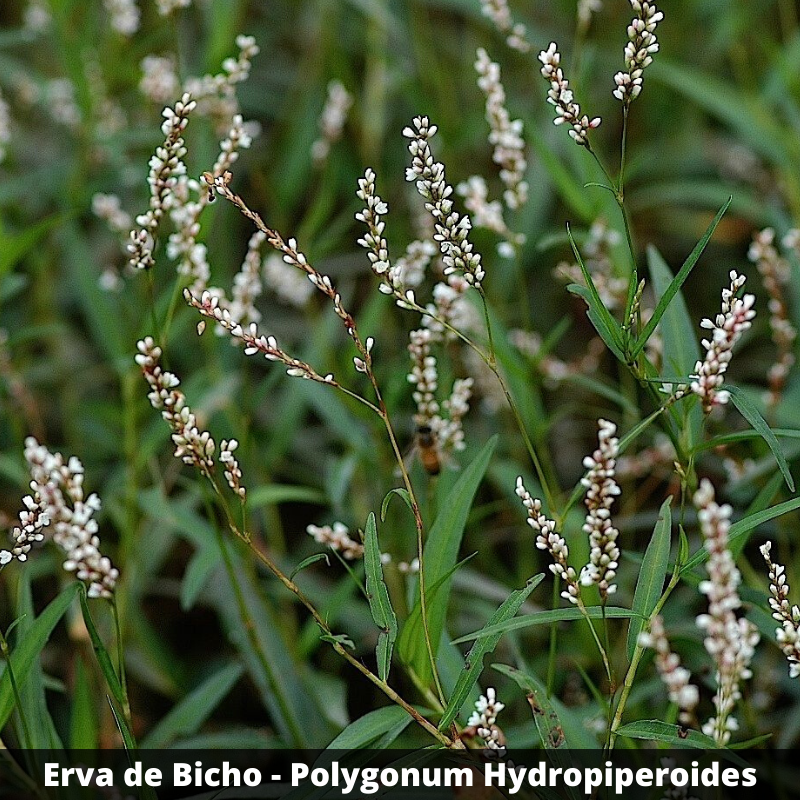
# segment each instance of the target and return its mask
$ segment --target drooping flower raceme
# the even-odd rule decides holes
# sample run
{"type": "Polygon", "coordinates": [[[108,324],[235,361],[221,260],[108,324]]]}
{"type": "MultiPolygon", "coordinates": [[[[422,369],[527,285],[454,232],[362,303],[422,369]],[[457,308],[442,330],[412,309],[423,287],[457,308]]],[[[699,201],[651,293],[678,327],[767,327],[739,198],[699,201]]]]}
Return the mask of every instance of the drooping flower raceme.
{"type": "Polygon", "coordinates": [[[685,667],[681,666],[679,657],[671,651],[665,632],[662,618],[657,615],[652,618],[649,631],[641,633],[639,637],[639,644],[644,647],[651,647],[655,652],[655,661],[658,672],[663,682],[667,688],[670,701],[676,704],[680,711],[680,721],[684,724],[688,724],[692,721],[696,707],[699,701],[699,692],[697,687],[691,683],[691,674],[685,667]]]}
{"type": "Polygon", "coordinates": [[[587,490],[585,502],[588,513],[582,530],[589,535],[590,551],[590,562],[581,570],[580,581],[585,586],[597,584],[603,601],[617,590],[613,582],[621,553],[616,543],[619,533],[612,523],[610,510],[621,490],[614,478],[619,445],[615,424],[603,419],[598,421],[599,439],[598,447],[591,456],[585,458],[583,464],[588,472],[581,482],[587,490]]]}
{"type": "Polygon", "coordinates": [[[497,724],[497,716],[506,706],[497,699],[495,688],[486,689],[486,694],[481,696],[475,704],[475,710],[468,719],[467,728],[473,729],[475,734],[483,739],[487,749],[495,751],[502,756],[506,751],[505,737],[502,730],[497,724]]]}
{"type": "Polygon", "coordinates": [[[327,159],[331,146],[341,138],[348,113],[353,103],[353,98],[340,81],[334,80],[328,84],[326,101],[318,122],[320,135],[312,144],[311,153],[314,160],[317,164],[321,164],[327,159]]]}
{"type": "Polygon", "coordinates": [[[540,52],[539,59],[542,63],[541,74],[551,83],[548,92],[548,102],[554,106],[556,111],[555,125],[567,124],[571,126],[569,134],[579,145],[588,146],[588,135],[590,130],[595,129],[601,124],[601,118],[597,117],[590,119],[587,115],[582,115],[579,104],[574,101],[573,93],[560,65],[561,57],[555,42],[551,42],[548,49],[540,52]]]}
{"type": "Polygon", "coordinates": [[[427,117],[414,117],[413,127],[406,127],[402,134],[409,139],[409,151],[412,157],[412,166],[406,170],[406,180],[414,181],[420,194],[426,201],[426,209],[434,217],[435,229],[434,240],[438,242],[442,255],[445,275],[461,272],[468,283],[479,287],[485,274],[481,262],[481,256],[474,251],[472,243],[468,239],[471,223],[468,216],[459,214],[454,208],[452,200],[453,188],[446,182],[444,165],[434,159],[429,142],[438,129],[435,125],[431,125],[427,117]]]}
{"type": "Polygon", "coordinates": [[[353,560],[364,557],[364,546],[353,539],[347,526],[337,521],[330,525],[318,526],[309,524],[306,529],[308,534],[317,542],[328,546],[339,553],[347,560],[353,560]]]}
{"type": "Polygon", "coordinates": [[[721,311],[714,320],[705,319],[700,323],[703,328],[711,331],[710,338],[701,341],[706,353],[704,360],[697,362],[690,390],[701,397],[704,412],[708,413],[716,406],[726,404],[730,397],[729,392],[721,389],[732,355],[733,348],[744,332],[751,327],[755,312],[753,308],[755,297],[751,294],[746,294],[741,298],[736,297],[736,293],[743,287],[746,279],[732,270],[730,274],[730,286],[722,290],[722,298],[721,311]]]}
{"type": "Polygon", "coordinates": [[[614,77],[616,88],[612,94],[627,106],[641,93],[643,81],[642,77],[644,69],[652,63],[652,56],[659,48],[655,34],[656,25],[663,19],[663,13],[656,8],[655,4],[644,0],[629,0],[636,15],[627,29],[628,39],[624,52],[626,71],[617,73],[614,77]]]}
{"type": "Polygon", "coordinates": [[[187,92],[173,107],[166,107],[163,112],[164,119],[162,131],[166,138],[163,145],[159,146],[150,161],[150,172],[148,178],[150,189],[150,203],[148,211],[137,217],[136,222],[141,226],[139,230],[131,231],[128,249],[131,265],[138,269],[150,269],[154,264],[153,255],[154,237],[160,222],[170,206],[170,197],[180,177],[186,173],[186,167],[182,159],[186,153],[183,133],[188,123],[189,115],[197,105],[187,92]]]}
{"type": "Polygon", "coordinates": [[[770,316],[769,321],[773,340],[778,350],[778,357],[768,371],[769,391],[768,402],[773,405],[779,401],[790,371],[795,362],[794,344],[797,338],[797,331],[790,318],[786,300],[786,287],[790,278],[790,269],[788,261],[780,255],[775,245],[775,231],[771,228],[767,228],[755,234],[748,252],[749,259],[756,264],[769,298],[768,307],[770,316]]]}
{"type": "Polygon", "coordinates": [[[491,20],[499,32],[506,34],[506,44],[511,48],[523,53],[528,52],[531,46],[526,38],[527,32],[525,24],[513,22],[507,0],[480,0],[483,15],[491,20]]]}
{"type": "Polygon", "coordinates": [[[523,124],[521,119],[512,120],[506,106],[506,95],[502,84],[499,65],[491,60],[484,48],[478,48],[475,66],[478,76],[478,85],[486,97],[486,118],[490,127],[489,143],[494,147],[493,160],[500,168],[500,177],[506,188],[503,197],[507,206],[515,210],[526,203],[528,195],[528,183],[524,180],[527,167],[524,149],[525,145],[522,135],[523,124]]]}
{"type": "Polygon", "coordinates": [[[742,605],[737,591],[741,578],[728,545],[728,540],[732,510],[729,505],[718,505],[715,500],[713,485],[704,478],[694,498],[706,549],[709,554],[707,565],[708,579],[700,584],[699,591],[708,597],[709,604],[708,613],[697,617],[697,624],[706,634],[704,642],[707,652],[715,661],[717,689],[714,699],[715,713],[702,727],[703,733],[713,737],[719,746],[725,746],[739,725],[732,715],[736,702],[741,696],[740,683],[752,676],[749,667],[760,634],[747,619],[737,617],[736,611],[742,605]]]}
{"type": "Polygon", "coordinates": [[[43,530],[50,524],[50,519],[42,504],[41,498],[38,494],[34,496],[26,495],[22,500],[24,507],[19,513],[19,525],[14,527],[10,532],[10,537],[13,543],[9,549],[0,549],[0,568],[15,559],[21,562],[25,562],[33,545],[44,540],[43,530]]]}
{"type": "Polygon", "coordinates": [[[522,477],[518,476],[516,484],[516,494],[521,500],[527,512],[527,522],[536,533],[536,547],[549,553],[554,563],[549,566],[552,573],[562,579],[566,585],[566,589],[561,592],[561,597],[576,605],[580,595],[580,586],[576,571],[568,564],[569,550],[565,540],[556,530],[556,523],[543,513],[541,500],[533,498],[524,486],[522,477]]]}
{"type": "Polygon", "coordinates": [[[772,542],[766,542],[760,549],[769,569],[770,591],[771,595],[769,602],[773,618],[781,624],[775,631],[776,639],[787,660],[789,667],[789,674],[791,678],[800,677],[800,609],[797,605],[791,606],[788,598],[790,588],[786,580],[785,567],[772,561],[771,556],[772,542]]]}
{"type": "Polygon", "coordinates": [[[31,489],[53,528],[53,540],[65,553],[64,569],[75,574],[76,578],[88,584],[88,597],[112,599],[119,573],[108,557],[101,554],[97,520],[93,517],[101,508],[100,498],[95,494],[85,495],[83,487],[84,471],[82,463],[74,456],[65,461],[61,453],[51,453],[32,436],[25,440],[25,456],[31,477],[31,489]]]}

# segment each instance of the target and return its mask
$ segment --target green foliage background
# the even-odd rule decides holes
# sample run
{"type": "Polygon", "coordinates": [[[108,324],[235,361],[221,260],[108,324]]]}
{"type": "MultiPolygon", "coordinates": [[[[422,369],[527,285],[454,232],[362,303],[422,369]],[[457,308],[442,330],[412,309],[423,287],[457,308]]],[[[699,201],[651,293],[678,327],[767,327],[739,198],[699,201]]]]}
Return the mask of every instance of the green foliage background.
{"type": "MultiPolygon", "coordinates": [[[[161,139],[160,110],[139,93],[140,61],[150,53],[175,53],[181,77],[217,72],[239,32],[254,35],[262,51],[238,93],[245,119],[259,121],[263,131],[235,166],[234,187],[268,223],[297,242],[319,270],[333,277],[365,334],[376,337],[376,370],[403,442],[414,439],[406,342],[416,318],[377,293],[354,219],[356,179],[370,166],[389,205],[387,235],[395,254],[409,241],[420,203],[404,176],[408,153],[401,132],[415,114],[427,114],[441,128],[434,145],[454,184],[474,173],[495,176],[473,61],[479,45],[501,62],[511,115],[525,121],[531,200],[511,225],[528,236],[521,257],[526,289],[522,294],[512,263],[496,257],[494,236],[475,230],[498,334],[501,363],[535,442],[548,451],[565,497],[580,477],[582,457],[594,448],[597,417],[613,418],[625,434],[653,410],[652,399],[609,354],[597,375],[546,388],[534,364],[502,342],[509,327],[558,334],[551,343],[565,360],[581,354],[593,332],[583,305],[551,273],[571,253],[564,228],[568,220],[580,245],[597,216],[622,229],[612,194],[586,184],[601,179],[590,157],[553,124],[535,54],[555,39],[569,61],[576,47],[574,2],[513,5],[535,48],[525,55],[509,50],[473,0],[269,0],[206,0],[165,20],[144,0],[142,29],[128,40],[111,30],[100,1],[50,0],[51,26],[37,34],[22,27],[23,2],[0,5],[0,91],[11,106],[12,140],[0,169],[0,323],[7,332],[10,364],[0,378],[0,510],[13,518],[27,482],[21,455],[27,434],[85,462],[87,486],[104,500],[100,537],[123,572],[118,594],[134,732],[142,746],[325,746],[347,728],[345,743],[428,743],[423,732],[379,693],[336,656],[298,604],[224,530],[195,476],[172,458],[168,430],[150,404],[133,356],[137,339],[152,331],[148,281],[129,276],[116,294],[99,288],[101,271],[125,264],[118,240],[90,212],[95,192],[116,192],[132,214],[147,208],[146,161],[161,139]],[[346,129],[322,170],[309,157],[328,81],[338,77],[356,98],[346,129]],[[73,82],[82,122],[72,130],[58,124],[33,89],[62,76],[73,82]],[[220,557],[225,547],[267,662],[256,655],[220,557]],[[93,69],[125,114],[125,126],[108,134],[93,69]]],[[[656,246],[673,275],[730,195],[732,204],[681,293],[691,321],[715,314],[729,269],[746,273],[760,312],[729,373],[744,395],[759,405],[773,353],[764,291],[745,255],[753,230],[772,225],[781,234],[800,221],[800,39],[795,2],[675,0],[659,28],[660,50],[631,113],[626,192],[642,274],[646,274],[646,244],[656,246]]],[[[287,378],[281,369],[247,359],[223,338],[195,335],[196,315],[179,304],[165,352],[193,407],[217,439],[239,438],[251,530],[287,573],[319,548],[305,533],[306,524],[340,520],[357,530],[397,481],[391,450],[366,410],[317,385],[287,378]]],[[[459,557],[478,554],[454,574],[439,664],[444,684],[456,685],[464,647],[448,641],[480,629],[512,591],[546,568],[514,494],[514,479],[528,461],[509,413],[477,409],[470,414],[461,471],[445,471],[436,483],[413,471],[428,527],[461,474],[495,432],[501,436],[469,514],[459,557]]],[[[120,741],[76,602],[30,665],[23,695],[33,743],[116,746],[120,741]]],[[[740,560],[748,612],[763,632],[754,677],[742,704],[740,740],[772,733],[776,746],[794,747],[800,734],[799,691],[773,641],[766,605],[766,578],[755,544],[772,537],[792,583],[798,576],[795,511],[758,527],[740,560]]],[[[486,662],[510,664],[550,683],[572,746],[593,746],[602,718],[603,671],[583,621],[560,625],[555,660],[548,662],[549,629],[535,626],[505,635],[486,662]]],[[[568,74],[583,107],[604,120],[592,143],[607,162],[616,163],[622,114],[611,94],[630,16],[628,2],[605,0],[581,48],[580,68],[568,74]]],[[[341,326],[321,300],[302,315],[266,298],[263,324],[289,351],[325,372],[352,375],[352,354],[341,326]]],[[[373,666],[377,631],[356,583],[334,558],[301,571],[296,580],[336,630],[353,640],[357,657],[373,666]]],[[[697,474],[711,476],[740,517],[793,498],[760,437],[731,444],[728,455],[755,462],[741,479],[727,481],[717,449],[699,451],[697,474]]],[[[677,486],[667,473],[625,483],[617,515],[624,555],[616,604],[627,606],[664,497],[677,486]]],[[[2,629],[22,613],[29,614],[10,637],[13,650],[24,646],[27,626],[69,581],[48,549],[4,571],[0,587],[2,629]]],[[[230,287],[252,229],[229,204],[217,201],[202,218],[213,284],[230,287]]],[[[701,610],[696,571],[680,584],[664,611],[672,642],[706,688],[714,683],[693,617],[701,610]]],[[[501,721],[511,744],[536,745],[540,737],[513,678],[487,669],[479,686],[497,685],[507,708],[501,721]]],[[[647,655],[630,699],[626,719],[676,719],[647,655]]],[[[413,520],[396,497],[379,529],[381,547],[399,561],[415,556],[413,520]]],[[[187,128],[189,174],[198,175],[214,161],[219,138],[208,121],[196,117],[187,128]]],[[[800,384],[795,373],[769,423],[779,430],[800,428],[800,384]]],[[[157,315],[166,314],[177,278],[163,251],[153,274],[157,315]]],[[[413,585],[387,568],[389,592],[401,622],[413,606],[413,585]]],[[[23,741],[5,684],[0,699],[6,745],[23,741]]],[[[576,565],[586,560],[579,512],[572,511],[566,532],[576,565]]],[[[422,707],[431,701],[395,666],[391,683],[422,707]]],[[[551,606],[550,575],[520,607],[526,612],[551,606]]],[[[788,300],[795,325],[800,324],[799,265],[792,260],[788,300]]],[[[750,428],[732,406],[707,437],[750,428]]],[[[92,610],[103,642],[114,641],[112,618],[103,604],[92,610]]],[[[700,544],[690,507],[683,518],[694,554],[700,544]]],[[[800,454],[800,444],[788,435],[781,440],[790,465],[800,454]]],[[[620,619],[610,629],[621,644],[628,622],[620,619]]],[[[623,245],[614,260],[621,275],[628,269],[623,245]]]]}

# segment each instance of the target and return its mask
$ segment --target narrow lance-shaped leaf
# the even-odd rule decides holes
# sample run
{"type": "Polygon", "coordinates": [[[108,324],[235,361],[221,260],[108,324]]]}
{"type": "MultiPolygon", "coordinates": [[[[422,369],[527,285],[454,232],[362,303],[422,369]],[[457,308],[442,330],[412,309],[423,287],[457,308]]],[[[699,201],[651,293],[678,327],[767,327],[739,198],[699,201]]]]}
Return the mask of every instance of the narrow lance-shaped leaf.
{"type": "MultiPolygon", "coordinates": [[[[468,516],[479,486],[482,481],[497,443],[498,436],[493,436],[484,446],[472,462],[466,468],[442,502],[436,519],[428,534],[423,555],[426,592],[430,593],[435,584],[451,571],[457,560],[468,516]]],[[[419,676],[426,680],[431,677],[431,670],[424,639],[421,635],[413,637],[405,632],[411,630],[410,623],[415,613],[419,613],[420,605],[418,600],[404,628],[397,648],[405,663],[410,664],[419,676]]],[[[444,627],[449,598],[450,582],[445,580],[434,603],[427,596],[428,628],[434,653],[438,650],[444,627]]]]}
{"type": "MultiPolygon", "coordinates": [[[[445,730],[455,718],[466,701],[472,688],[480,677],[485,656],[494,650],[502,635],[498,633],[493,635],[478,638],[465,657],[464,669],[459,676],[439,724],[440,730],[445,730]]],[[[497,610],[488,622],[486,627],[490,627],[514,617],[530,594],[544,578],[544,574],[540,574],[529,580],[524,588],[513,592],[497,610]]]]}
{"type": "MultiPolygon", "coordinates": [[[[686,376],[692,373],[697,362],[701,356],[694,323],[689,314],[682,292],[678,290],[664,312],[660,326],[663,342],[663,352],[661,374],[663,378],[672,375],[686,376]]],[[[667,293],[674,277],[668,266],[656,248],[649,245],[647,252],[649,270],[655,295],[658,301],[667,293]]],[[[687,419],[688,444],[691,448],[700,437],[702,422],[702,410],[699,403],[684,403],[682,408],[688,408],[687,419]]]]}
{"type": "MultiPolygon", "coordinates": [[[[543,747],[547,750],[564,750],[570,748],[566,737],[558,714],[554,706],[549,699],[546,688],[535,676],[506,665],[494,664],[493,668],[516,682],[526,693],[538,734],[543,747]]],[[[561,763],[561,758],[556,755],[551,759],[557,763],[561,763]]]]}
{"type": "Polygon", "coordinates": [[[390,671],[393,648],[398,634],[398,624],[384,579],[381,560],[381,555],[378,542],[376,522],[374,514],[370,512],[365,529],[364,556],[367,595],[373,620],[380,629],[376,651],[379,678],[386,681],[390,671]]]}
{"type": "MultiPolygon", "coordinates": [[[[17,687],[22,689],[33,663],[47,643],[53,630],[75,597],[80,585],[76,583],[70,585],[53,600],[36,619],[12,651],[10,658],[17,687]]],[[[7,667],[0,678],[0,731],[5,726],[14,708],[15,700],[11,684],[11,674],[7,667]]]]}
{"type": "Polygon", "coordinates": [[[573,606],[558,609],[536,612],[507,620],[453,640],[453,645],[476,639],[480,637],[506,633],[515,630],[563,621],[571,621],[583,619],[587,616],[591,619],[600,619],[604,617],[610,619],[626,619],[639,616],[635,611],[618,607],[605,607],[605,614],[602,606],[588,606],[585,611],[573,606]]]}
{"type": "Polygon", "coordinates": [[[760,434],[771,450],[790,491],[794,492],[795,485],[782,449],[775,435],[752,402],[746,397],[739,387],[727,384],[726,388],[735,406],[756,431],[760,434]]]}
{"type": "Polygon", "coordinates": [[[633,658],[639,635],[642,631],[646,620],[650,617],[661,595],[667,571],[669,559],[671,531],[671,496],[662,503],[657,522],[643,559],[634,595],[632,610],[641,616],[632,617],[629,624],[627,640],[627,652],[629,660],[633,658]]]}
{"type": "MultiPolygon", "coordinates": [[[[796,497],[773,507],[745,517],[732,525],[729,532],[729,543],[731,547],[738,546],[739,540],[761,525],[785,514],[800,509],[800,497],[796,497]]],[[[682,575],[708,560],[709,552],[704,548],[694,554],[684,565],[681,570],[682,575]]]]}
{"type": "Polygon", "coordinates": [[[643,349],[671,302],[686,280],[699,259],[718,225],[731,203],[733,197],[729,197],[694,248],[689,255],[679,271],[659,300],[652,316],[640,334],[630,354],[632,359],[636,358],[643,349]]]}

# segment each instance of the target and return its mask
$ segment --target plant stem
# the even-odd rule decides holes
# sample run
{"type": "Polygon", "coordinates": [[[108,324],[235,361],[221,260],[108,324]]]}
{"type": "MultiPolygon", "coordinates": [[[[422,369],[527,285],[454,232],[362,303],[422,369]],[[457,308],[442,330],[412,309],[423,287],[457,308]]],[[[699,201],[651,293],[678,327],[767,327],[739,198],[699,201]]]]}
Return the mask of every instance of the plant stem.
{"type": "Polygon", "coordinates": [[[122,710],[127,724],[131,731],[133,728],[124,661],[124,651],[120,619],[117,606],[116,598],[114,596],[110,602],[112,616],[114,621],[117,652],[118,669],[118,673],[124,705],[122,710]]]}
{"type": "MultiPolygon", "coordinates": [[[[608,751],[613,750],[617,737],[616,732],[621,723],[625,707],[633,686],[637,670],[645,649],[638,641],[631,662],[625,676],[621,695],[609,730],[608,751]]],[[[669,596],[679,581],[680,570],[677,564],[667,587],[650,615],[650,619],[659,614],[669,596]]]]}

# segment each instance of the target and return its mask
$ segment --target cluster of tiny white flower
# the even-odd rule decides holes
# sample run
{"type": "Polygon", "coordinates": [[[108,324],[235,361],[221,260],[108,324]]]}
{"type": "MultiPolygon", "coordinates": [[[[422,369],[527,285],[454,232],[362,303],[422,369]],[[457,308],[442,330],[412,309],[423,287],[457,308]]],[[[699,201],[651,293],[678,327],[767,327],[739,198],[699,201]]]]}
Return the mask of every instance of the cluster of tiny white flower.
{"type": "Polygon", "coordinates": [[[465,449],[465,434],[463,428],[463,419],[469,411],[469,404],[474,384],[474,378],[455,379],[450,397],[443,402],[443,408],[448,414],[447,418],[440,418],[436,428],[437,443],[441,451],[446,452],[452,451],[457,452],[465,449]]]}
{"type": "Polygon", "coordinates": [[[523,53],[528,52],[531,46],[526,38],[527,32],[525,24],[513,22],[507,0],[480,0],[483,15],[490,19],[500,33],[506,35],[506,42],[509,47],[523,53]]]}
{"type": "Polygon", "coordinates": [[[278,253],[270,253],[263,261],[262,269],[264,286],[275,294],[280,301],[297,308],[302,308],[307,304],[314,291],[314,287],[303,274],[287,264],[278,253]]]}
{"type": "Polygon", "coordinates": [[[506,107],[506,95],[502,84],[499,64],[492,62],[484,48],[479,48],[475,68],[478,74],[478,85],[486,97],[486,118],[490,127],[489,141],[494,147],[493,160],[500,168],[500,177],[506,188],[503,197],[507,206],[512,209],[518,209],[528,201],[528,185],[525,179],[527,164],[525,153],[525,144],[522,136],[523,124],[521,119],[512,120],[506,107]]]}
{"type": "Polygon", "coordinates": [[[624,60],[627,71],[617,73],[614,77],[616,88],[612,94],[627,106],[641,93],[643,70],[652,63],[652,56],[659,48],[655,34],[656,25],[663,19],[663,13],[658,10],[655,5],[647,0],[629,0],[636,16],[628,27],[628,41],[624,50],[624,60]]]}
{"type": "Polygon", "coordinates": [[[242,472],[239,463],[233,452],[238,449],[239,443],[235,438],[230,440],[222,440],[220,446],[219,461],[223,466],[225,479],[232,491],[239,496],[243,503],[246,499],[246,489],[241,483],[242,477],[242,472]]]}
{"type": "Polygon", "coordinates": [[[25,440],[25,456],[31,476],[31,489],[53,527],[53,540],[65,553],[64,569],[75,574],[78,579],[88,584],[88,597],[112,599],[119,575],[109,558],[101,554],[97,520],[93,516],[101,509],[101,501],[95,493],[85,496],[83,488],[84,471],[82,463],[74,456],[65,461],[61,453],[51,453],[32,436],[25,440]]]}
{"type": "Polygon", "coordinates": [[[392,268],[395,282],[401,286],[413,288],[417,287],[423,282],[427,269],[437,252],[437,248],[432,241],[416,239],[409,243],[403,255],[396,260],[392,268]]]}
{"type": "Polygon", "coordinates": [[[381,217],[388,212],[388,206],[376,192],[376,174],[371,168],[367,168],[363,178],[359,178],[356,196],[365,203],[365,207],[355,215],[356,220],[363,223],[367,228],[367,232],[356,242],[366,249],[371,268],[381,281],[378,289],[385,294],[402,295],[402,287],[396,280],[396,271],[391,267],[388,250],[388,245],[384,236],[385,224],[381,217]]]}
{"type": "Polygon", "coordinates": [[[163,112],[164,121],[162,125],[162,131],[166,138],[163,145],[159,146],[149,163],[150,170],[148,180],[150,191],[150,203],[148,211],[135,219],[141,229],[131,231],[128,249],[131,265],[138,269],[148,269],[154,266],[153,251],[155,233],[165,213],[170,208],[170,198],[180,176],[185,175],[186,167],[182,159],[186,153],[183,133],[188,123],[188,117],[197,105],[186,92],[173,108],[167,106],[163,112]]]}
{"type": "Polygon", "coordinates": [[[166,16],[172,13],[177,9],[186,8],[191,5],[192,0],[156,0],[157,7],[159,12],[162,16],[166,16]]]}
{"type": "Polygon", "coordinates": [[[738,618],[735,612],[741,605],[738,588],[741,578],[728,545],[728,540],[732,510],[729,505],[718,505],[715,501],[713,485],[704,478],[694,497],[706,549],[709,554],[707,565],[708,579],[700,584],[699,591],[709,598],[709,612],[697,618],[697,626],[706,632],[704,642],[707,652],[715,661],[717,689],[714,699],[716,716],[710,718],[702,727],[703,733],[713,737],[719,746],[725,746],[738,726],[737,720],[731,715],[737,700],[741,698],[740,683],[752,676],[749,667],[760,634],[746,618],[738,618]]]}
{"type": "Polygon", "coordinates": [[[118,196],[112,194],[96,193],[92,199],[92,210],[95,216],[104,221],[112,231],[120,235],[127,236],[132,228],[132,220],[129,214],[122,209],[120,200],[118,196]]]}
{"type": "Polygon", "coordinates": [[[590,549],[590,562],[581,570],[580,581],[585,586],[597,584],[603,601],[617,590],[613,582],[621,553],[616,543],[619,533],[612,523],[610,509],[620,492],[620,488],[614,479],[619,443],[616,433],[616,426],[611,422],[602,419],[598,421],[599,431],[599,444],[593,454],[584,459],[583,466],[589,471],[580,482],[588,489],[585,501],[587,516],[582,530],[589,535],[590,549]]]}
{"type": "Polygon", "coordinates": [[[474,730],[477,735],[484,740],[485,746],[489,749],[495,751],[500,755],[504,755],[507,749],[503,732],[497,725],[497,716],[506,706],[497,699],[495,688],[487,688],[486,695],[481,695],[475,705],[475,710],[467,720],[467,727],[474,730]]]}
{"type": "Polygon", "coordinates": [[[0,92],[0,163],[5,159],[7,152],[7,148],[11,141],[10,118],[10,111],[9,106],[0,92]]]}
{"type": "Polygon", "coordinates": [[[72,130],[76,130],[81,125],[81,110],[77,102],[75,86],[69,78],[56,78],[47,82],[41,91],[35,86],[31,87],[35,93],[39,94],[44,103],[47,111],[55,122],[63,125],[72,130]]]}
{"type": "Polygon", "coordinates": [[[775,245],[775,231],[771,228],[767,228],[755,234],[748,252],[749,259],[756,264],[769,297],[768,305],[772,338],[778,350],[778,358],[768,371],[769,389],[768,401],[772,406],[778,403],[790,371],[795,362],[794,344],[797,338],[797,331],[790,319],[784,291],[790,279],[790,270],[788,261],[780,255],[775,245]]]}
{"type": "Polygon", "coordinates": [[[662,618],[658,614],[651,619],[649,631],[640,633],[639,644],[644,647],[649,647],[655,650],[655,661],[657,670],[668,691],[669,699],[679,707],[679,718],[682,724],[687,725],[692,722],[695,710],[699,701],[699,689],[691,683],[691,673],[685,667],[681,666],[679,657],[671,651],[665,632],[662,618]]]}
{"type": "Polygon", "coordinates": [[[148,55],[142,60],[141,65],[142,76],[139,83],[139,89],[144,96],[155,103],[165,104],[172,100],[180,91],[180,81],[177,74],[175,60],[172,55],[161,56],[157,55],[148,55]]]}
{"type": "MultiPolygon", "coordinates": [[[[182,173],[173,188],[168,206],[171,221],[175,229],[169,236],[166,251],[169,258],[177,262],[177,272],[192,279],[191,290],[197,294],[207,287],[210,275],[206,245],[197,241],[200,230],[200,216],[210,201],[208,188],[182,173]]],[[[220,151],[210,174],[216,177],[225,174],[238,159],[240,150],[249,148],[253,141],[240,114],[235,114],[226,136],[220,143],[220,151]]]]}
{"type": "Polygon", "coordinates": [[[311,145],[311,154],[313,159],[319,166],[327,159],[331,146],[341,138],[348,113],[353,103],[353,98],[340,81],[332,79],[327,86],[327,97],[318,124],[320,135],[311,145]]]}
{"type": "Polygon", "coordinates": [[[40,33],[47,29],[51,22],[52,18],[48,7],[45,0],[29,0],[23,12],[23,25],[26,30],[35,33],[40,33]]]}
{"type": "MultiPolygon", "coordinates": [[[[260,322],[261,314],[255,304],[258,297],[262,294],[263,288],[261,277],[262,254],[261,249],[266,240],[266,235],[261,231],[255,231],[251,236],[248,244],[248,248],[239,271],[234,276],[231,291],[231,299],[227,306],[232,318],[237,320],[243,325],[250,322],[260,322]]],[[[223,329],[218,328],[219,334],[224,333],[223,329]]]]}
{"type": "Polygon", "coordinates": [[[543,65],[540,72],[550,84],[548,92],[548,102],[554,106],[556,110],[555,126],[566,123],[572,127],[569,133],[576,143],[588,147],[588,135],[590,130],[595,129],[601,124],[601,118],[597,117],[590,119],[585,115],[581,115],[580,105],[574,101],[573,93],[560,65],[561,57],[555,42],[551,42],[548,49],[540,52],[539,59],[543,65]]]}
{"type": "Polygon", "coordinates": [[[791,678],[800,677],[800,609],[797,605],[791,606],[788,599],[790,588],[786,580],[785,567],[780,564],[773,563],[771,556],[772,542],[767,542],[759,548],[768,566],[771,596],[769,602],[773,618],[781,624],[775,631],[776,639],[787,660],[789,667],[789,674],[791,678]]]}
{"type": "Polygon", "coordinates": [[[702,340],[702,344],[706,352],[704,360],[696,362],[695,369],[696,375],[692,376],[691,391],[700,396],[704,410],[707,414],[716,406],[726,404],[729,399],[729,393],[721,389],[732,355],[733,348],[744,332],[751,327],[755,312],[753,308],[755,297],[751,293],[737,299],[736,294],[743,286],[746,279],[731,270],[730,275],[730,286],[722,290],[721,313],[716,316],[715,320],[703,319],[700,324],[702,328],[712,331],[711,338],[702,340]]]}
{"type": "Polygon", "coordinates": [[[412,157],[412,166],[406,170],[406,180],[414,182],[420,194],[426,201],[425,207],[434,218],[435,228],[434,240],[439,243],[445,275],[462,272],[467,283],[480,287],[484,274],[480,255],[474,251],[468,237],[471,224],[468,216],[462,216],[454,209],[451,197],[454,189],[446,182],[444,165],[434,160],[429,141],[436,133],[438,127],[430,124],[428,117],[414,117],[413,127],[406,127],[402,134],[409,139],[409,151],[412,157]]]}
{"type": "Polygon", "coordinates": [[[518,475],[515,490],[527,511],[527,522],[536,533],[536,547],[549,553],[554,563],[549,566],[552,573],[562,579],[567,587],[561,592],[561,596],[573,604],[577,604],[580,596],[580,586],[575,569],[568,564],[569,550],[565,539],[557,533],[555,521],[550,519],[543,513],[541,500],[533,498],[524,486],[522,477],[518,475]]]}
{"type": "Polygon", "coordinates": [[[412,367],[408,377],[408,382],[414,386],[413,398],[417,409],[413,420],[418,427],[427,426],[433,428],[433,420],[437,418],[440,410],[436,395],[438,387],[438,371],[436,357],[431,354],[431,344],[434,338],[430,330],[424,329],[412,330],[409,335],[408,349],[412,359],[412,367]]]}
{"type": "Polygon", "coordinates": [[[577,9],[577,15],[579,23],[585,27],[589,25],[593,14],[598,13],[602,8],[602,0],[578,0],[577,9]]]}
{"type": "Polygon", "coordinates": [[[216,448],[215,443],[209,432],[200,429],[195,415],[187,404],[185,395],[180,389],[180,380],[173,373],[163,370],[160,365],[162,351],[160,347],[156,346],[151,336],[137,342],[137,354],[134,359],[140,367],[151,390],[147,397],[154,409],[159,410],[172,429],[172,439],[175,446],[174,455],[185,463],[194,465],[208,474],[213,467],[213,456],[216,448]]]}
{"type": "Polygon", "coordinates": [[[104,5],[108,14],[109,14],[111,27],[119,33],[125,36],[131,36],[139,30],[140,18],[140,10],[136,4],[135,0],[104,0],[104,5]]]}
{"type": "Polygon", "coordinates": [[[347,560],[353,560],[364,557],[364,545],[351,538],[349,528],[342,523],[337,521],[331,525],[320,526],[308,525],[306,529],[308,534],[312,536],[318,543],[325,545],[338,552],[347,560]]]}
{"type": "Polygon", "coordinates": [[[474,382],[472,378],[459,379],[455,380],[451,394],[442,405],[448,416],[444,418],[440,413],[441,408],[436,396],[438,388],[438,371],[436,358],[431,354],[431,344],[438,339],[435,334],[427,328],[410,331],[408,349],[411,356],[412,366],[407,379],[414,387],[413,398],[417,409],[413,419],[417,428],[430,428],[438,453],[457,452],[465,448],[463,425],[463,420],[469,410],[469,403],[474,382]]]}
{"type": "Polygon", "coordinates": [[[14,527],[9,534],[13,544],[10,549],[0,549],[0,569],[15,558],[21,562],[26,561],[32,546],[44,539],[43,531],[50,523],[49,515],[45,510],[40,496],[37,494],[24,496],[22,500],[24,507],[18,514],[19,525],[14,527]]]}

